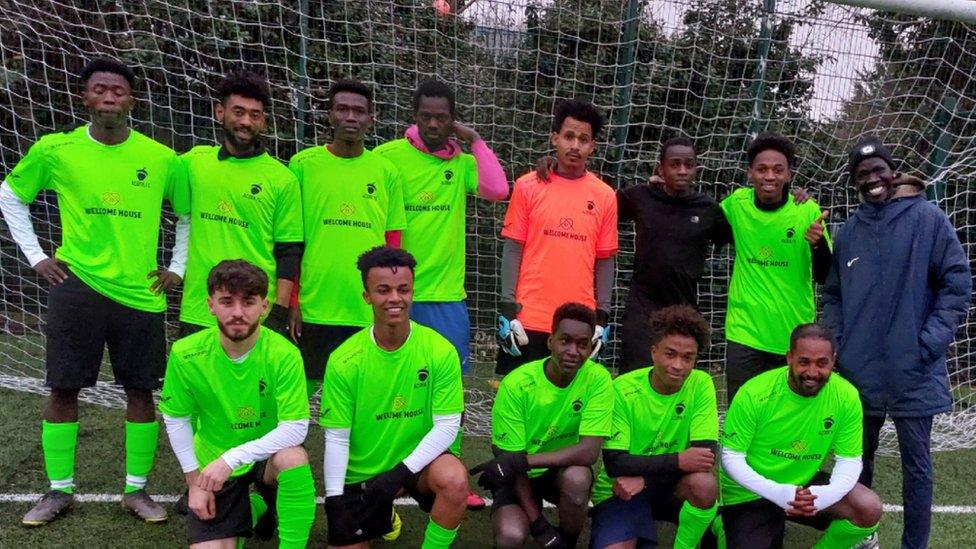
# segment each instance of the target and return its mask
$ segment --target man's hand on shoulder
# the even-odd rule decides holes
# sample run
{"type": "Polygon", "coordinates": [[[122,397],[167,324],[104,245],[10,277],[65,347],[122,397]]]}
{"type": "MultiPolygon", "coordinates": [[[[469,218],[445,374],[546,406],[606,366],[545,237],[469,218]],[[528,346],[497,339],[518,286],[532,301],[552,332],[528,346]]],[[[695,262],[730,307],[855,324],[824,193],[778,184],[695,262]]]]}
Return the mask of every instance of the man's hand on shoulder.
{"type": "Polygon", "coordinates": [[[158,295],[164,292],[179,286],[182,282],[182,278],[175,273],[166,269],[160,268],[148,273],[147,279],[155,279],[152,283],[150,288],[153,293],[158,295]]]}
{"type": "Polygon", "coordinates": [[[558,165],[558,160],[553,156],[541,156],[537,162],[536,167],[536,173],[537,179],[544,182],[548,182],[550,174],[555,173],[558,165]]]}
{"type": "Polygon", "coordinates": [[[802,204],[807,201],[813,198],[810,194],[806,188],[797,187],[791,189],[790,192],[793,196],[795,204],[802,204]]]}
{"type": "Polygon", "coordinates": [[[38,274],[52,285],[56,285],[67,280],[68,276],[65,265],[53,258],[47,258],[37,263],[33,267],[38,274]]]}

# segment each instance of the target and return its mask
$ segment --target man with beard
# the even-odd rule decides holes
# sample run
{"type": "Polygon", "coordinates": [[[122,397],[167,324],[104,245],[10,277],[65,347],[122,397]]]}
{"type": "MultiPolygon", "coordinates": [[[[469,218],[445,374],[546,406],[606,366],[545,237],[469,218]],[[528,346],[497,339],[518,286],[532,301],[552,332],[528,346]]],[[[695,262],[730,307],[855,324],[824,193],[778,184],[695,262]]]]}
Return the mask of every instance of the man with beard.
{"type": "Polygon", "coordinates": [[[816,324],[801,324],[791,332],[787,357],[788,365],[765,372],[746,382],[728,410],[722,434],[721,513],[728,547],[782,548],[786,519],[825,531],[815,548],[849,548],[877,530],[882,511],[880,497],[857,481],[862,467],[862,409],[856,388],[838,375],[832,375],[835,362],[834,340],[829,331],[816,324]],[[828,475],[819,469],[831,453],[835,456],[832,472],[828,475]]]}
{"type": "Polygon", "coordinates": [[[492,410],[492,441],[495,458],[472,469],[471,474],[482,473],[480,483],[493,491],[493,518],[496,548],[521,547],[529,535],[544,548],[575,547],[584,526],[593,478],[591,467],[596,462],[605,438],[610,435],[614,399],[610,373],[602,366],[588,359],[592,351],[596,317],[594,311],[583,304],[570,302],[556,308],[551,321],[551,334],[548,338],[549,357],[529,362],[515,369],[502,380],[492,410]],[[557,505],[559,526],[552,526],[542,514],[543,499],[557,505]]]}
{"type": "Polygon", "coordinates": [[[362,300],[356,260],[363,252],[386,242],[398,244],[401,230],[406,226],[400,175],[393,164],[381,156],[364,148],[363,141],[373,122],[372,90],[363,83],[351,80],[338,80],[331,87],[329,93],[329,118],[333,131],[333,141],[327,145],[309,148],[295,155],[288,164],[300,183],[305,227],[306,251],[302,259],[302,274],[297,306],[290,309],[289,330],[302,352],[310,396],[322,379],[328,357],[346,338],[372,323],[370,307],[362,300]]]}
{"type": "Polygon", "coordinates": [[[972,286],[969,262],[953,226],[947,215],[912,188],[915,180],[896,171],[891,153],[877,138],[868,137],[858,142],[850,152],[849,168],[851,181],[864,200],[837,235],[833,265],[824,290],[824,323],[834,330],[839,342],[838,370],[858,388],[864,408],[864,466],[860,482],[870,487],[873,481],[874,457],[879,445],[879,433],[887,415],[891,415],[896,429],[902,465],[904,515],[903,548],[920,548],[928,546],[933,490],[933,467],[930,450],[933,415],[951,410],[952,403],[945,357],[970,304],[972,286]]]}
{"type": "Polygon", "coordinates": [[[786,190],[796,161],[793,142],[780,134],[762,133],[747,148],[748,176],[754,187],[738,189],[720,203],[732,230],[735,252],[735,259],[729,285],[726,324],[727,349],[726,368],[727,397],[729,403],[744,382],[758,374],[784,364],[790,331],[799,324],[815,320],[814,282],[823,283],[829,269],[831,256],[829,239],[824,222],[827,212],[822,212],[815,201],[800,202],[786,190]]]}
{"type": "Polygon", "coordinates": [[[270,106],[270,92],[265,78],[247,71],[228,74],[216,88],[215,118],[223,130],[223,142],[219,145],[199,145],[182,156],[191,193],[191,216],[184,288],[180,311],[180,335],[185,336],[215,323],[206,306],[206,275],[221,259],[242,258],[258,266],[269,275],[271,309],[265,321],[269,328],[287,335],[288,308],[294,280],[298,274],[303,247],[303,227],[300,191],[295,175],[265,150],[261,137],[267,123],[266,109],[270,106]]]}
{"type": "Polygon", "coordinates": [[[459,356],[451,343],[439,333],[410,319],[416,260],[405,251],[389,247],[376,247],[361,255],[357,263],[364,289],[363,298],[372,307],[373,324],[351,336],[332,353],[325,371],[319,424],[325,429],[324,470],[329,547],[368,547],[370,541],[394,530],[393,501],[402,491],[411,496],[429,516],[422,547],[429,549],[447,549],[452,544],[466,512],[467,474],[461,461],[448,450],[458,434],[464,405],[459,356]]]}
{"type": "Polygon", "coordinates": [[[0,189],[0,206],[12,236],[33,268],[51,285],[46,322],[46,383],[51,389],[43,416],[41,445],[51,489],[21,520],[25,526],[43,526],[71,508],[73,502],[75,453],[78,437],[78,396],[80,389],[95,384],[106,345],[116,381],[126,392],[124,507],[148,522],[166,521],[166,512],[144,490],[159,440],[152,395],[165,369],[164,312],[167,304],[162,291],[179,284],[179,276],[156,265],[163,198],[169,200],[177,215],[189,212],[187,191],[174,151],[129,127],[129,114],[135,103],[133,92],[135,77],[131,69],[115,60],[97,59],[85,66],[80,75],[82,101],[91,122],[70,131],[42,136],[7,176],[0,189]],[[56,192],[63,234],[54,259],[42,251],[32,225],[28,206],[44,188],[56,192]]]}
{"type": "Polygon", "coordinates": [[[266,535],[277,525],[281,547],[306,547],[315,512],[315,489],[307,454],[301,446],[306,436],[310,417],[300,353],[285,337],[259,325],[267,309],[268,277],[261,268],[242,260],[222,260],[211,270],[206,281],[207,305],[217,324],[173,343],[160,400],[160,407],[172,447],[186,479],[189,495],[188,500],[187,535],[190,546],[234,547],[238,539],[253,535],[251,485],[272,508],[261,517],[266,535]]]}
{"type": "Polygon", "coordinates": [[[695,549],[715,518],[718,486],[714,469],[718,444],[718,416],[714,384],[706,371],[695,369],[697,357],[708,343],[709,329],[706,320],[690,305],[674,305],[657,310],[645,324],[651,347],[652,365],[617,377],[614,382],[615,400],[612,433],[603,446],[604,469],[598,476],[593,494],[591,546],[595,549],[644,547],[657,541],[654,520],[664,520],[677,524],[674,547],[678,549],[695,549]]]}

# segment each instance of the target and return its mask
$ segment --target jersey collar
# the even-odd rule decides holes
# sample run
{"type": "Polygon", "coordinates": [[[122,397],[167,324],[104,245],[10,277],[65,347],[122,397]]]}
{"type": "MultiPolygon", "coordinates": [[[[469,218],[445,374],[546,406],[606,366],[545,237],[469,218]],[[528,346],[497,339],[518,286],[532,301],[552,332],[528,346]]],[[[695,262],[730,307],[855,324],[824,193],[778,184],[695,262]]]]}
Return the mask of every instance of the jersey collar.
{"type": "Polygon", "coordinates": [[[222,143],[219,149],[217,157],[220,162],[229,158],[244,159],[254,158],[262,155],[267,151],[262,141],[259,141],[256,148],[250,153],[245,155],[235,156],[222,143]]]}

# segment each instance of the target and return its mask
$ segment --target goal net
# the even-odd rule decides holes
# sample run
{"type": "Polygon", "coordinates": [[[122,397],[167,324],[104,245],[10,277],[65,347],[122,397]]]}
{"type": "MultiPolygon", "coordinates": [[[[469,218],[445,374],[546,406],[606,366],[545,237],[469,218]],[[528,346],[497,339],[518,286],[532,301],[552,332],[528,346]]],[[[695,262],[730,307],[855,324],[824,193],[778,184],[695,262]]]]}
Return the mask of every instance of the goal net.
{"type": "MultiPolygon", "coordinates": [[[[660,142],[679,133],[696,138],[700,154],[699,184],[718,198],[745,182],[743,148],[757,131],[776,130],[795,138],[800,156],[794,184],[808,189],[829,211],[834,231],[859,202],[846,177],[846,152],[856,138],[870,131],[892,146],[904,169],[927,179],[931,198],[950,215],[970,258],[976,234],[976,142],[976,29],[965,24],[850,8],[813,0],[432,0],[290,1],[119,0],[108,2],[73,2],[61,0],[3,0],[0,4],[0,163],[5,174],[40,136],[85,122],[76,76],[87,58],[111,55],[134,65],[139,78],[134,126],[180,152],[215,140],[210,89],[227,70],[246,68],[267,74],[274,90],[267,144],[276,157],[286,162],[295,151],[330,139],[323,99],[332,79],[354,77],[375,86],[377,119],[370,145],[400,136],[411,119],[411,94],[419,79],[435,74],[457,88],[460,120],[473,125],[496,152],[511,179],[530,169],[549,150],[548,131],[554,101],[571,96],[591,100],[604,110],[610,122],[591,168],[614,186],[643,184],[653,169],[660,142]]],[[[486,382],[495,357],[494,329],[499,287],[501,205],[471,199],[468,219],[467,284],[472,323],[474,373],[466,379],[470,433],[488,434],[491,398],[486,382]]],[[[25,262],[2,223],[0,229],[0,283],[3,289],[0,341],[0,386],[43,393],[44,325],[48,288],[25,262]]],[[[950,351],[949,370],[955,403],[953,411],[936,419],[935,450],[976,446],[974,326],[971,314],[950,351]]],[[[701,362],[721,387],[725,347],[722,335],[730,260],[726,249],[710,260],[700,303],[715,332],[714,343],[701,362]]],[[[49,254],[61,239],[56,198],[47,192],[30,208],[35,226],[49,254]]],[[[613,318],[619,318],[632,271],[633,231],[623,225],[613,318]]],[[[84,399],[110,407],[124,403],[106,368],[98,386],[82,393],[84,399]]],[[[162,241],[168,250],[173,238],[173,218],[166,217],[162,241]]],[[[174,336],[177,296],[173,295],[167,317],[174,336]]],[[[614,341],[605,363],[612,367],[619,342],[614,341]]],[[[892,430],[885,430],[884,448],[894,450],[892,430]]]]}

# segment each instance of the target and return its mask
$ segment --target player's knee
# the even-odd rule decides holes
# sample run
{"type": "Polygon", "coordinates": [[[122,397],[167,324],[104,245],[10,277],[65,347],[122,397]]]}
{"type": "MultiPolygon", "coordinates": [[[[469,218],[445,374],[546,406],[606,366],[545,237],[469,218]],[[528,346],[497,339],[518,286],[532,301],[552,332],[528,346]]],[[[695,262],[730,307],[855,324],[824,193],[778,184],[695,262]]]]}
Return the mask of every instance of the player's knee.
{"type": "Polygon", "coordinates": [[[559,488],[561,496],[567,499],[573,506],[586,505],[588,502],[593,479],[591,470],[587,467],[579,466],[568,466],[561,472],[559,488]]]}
{"type": "Polygon", "coordinates": [[[430,479],[431,487],[437,495],[463,500],[469,492],[468,475],[464,466],[455,456],[444,455],[431,464],[430,479]]]}
{"type": "Polygon", "coordinates": [[[503,549],[518,547],[523,547],[525,541],[528,536],[528,531],[525,525],[518,521],[504,521],[496,525],[495,537],[496,547],[503,549]]]}
{"type": "Polygon", "coordinates": [[[61,408],[65,407],[76,406],[78,401],[79,390],[75,389],[56,389],[52,388],[49,397],[49,402],[52,407],[61,408]]]}
{"type": "Polygon", "coordinates": [[[706,509],[711,507],[715,504],[718,494],[718,488],[717,483],[713,474],[709,472],[702,472],[689,474],[685,477],[688,489],[687,496],[687,501],[692,505],[700,509],[706,509]]]}
{"type": "Polygon", "coordinates": [[[853,515],[849,520],[856,525],[860,527],[872,527],[880,522],[883,510],[882,502],[879,496],[872,490],[859,484],[847,495],[853,510],[853,515]]]}
{"type": "Polygon", "coordinates": [[[272,465],[278,472],[309,464],[309,458],[304,448],[297,446],[293,446],[281,450],[274,454],[271,459],[272,465]]]}

